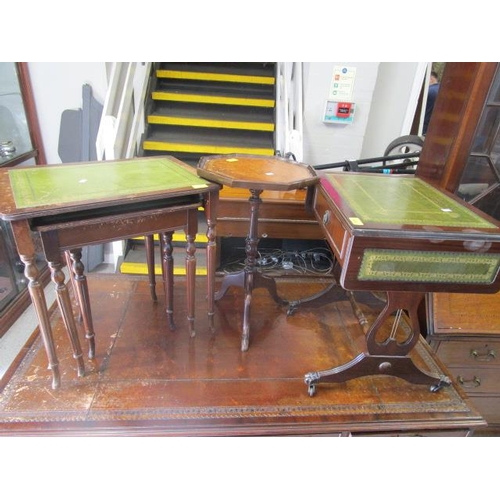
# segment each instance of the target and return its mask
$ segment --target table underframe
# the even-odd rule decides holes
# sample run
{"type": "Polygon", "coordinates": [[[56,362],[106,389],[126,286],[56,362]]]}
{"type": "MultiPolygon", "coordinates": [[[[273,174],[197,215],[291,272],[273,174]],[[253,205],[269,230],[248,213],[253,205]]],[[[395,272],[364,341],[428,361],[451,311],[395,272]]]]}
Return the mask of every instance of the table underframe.
{"type": "Polygon", "coordinates": [[[173,277],[172,236],[174,231],[182,229],[186,232],[186,288],[190,334],[195,335],[194,319],[195,303],[194,295],[196,271],[195,241],[198,225],[198,208],[204,204],[207,218],[207,303],[210,323],[213,327],[216,253],[215,224],[218,193],[209,192],[204,197],[203,203],[197,195],[197,200],[162,208],[142,209],[140,203],[134,205],[129,212],[125,208],[120,215],[89,217],[89,213],[72,212],[69,220],[40,217],[32,219],[10,220],[18,253],[25,266],[25,275],[28,280],[28,288],[36,314],[48,359],[49,368],[52,372],[52,389],[58,389],[61,383],[59,364],[53,338],[47,305],[42,285],[39,280],[40,274],[35,262],[36,245],[33,236],[33,230],[40,235],[56,292],[56,299],[71,343],[78,376],[85,376],[85,369],[83,356],[64,273],[62,253],[67,250],[71,256],[71,271],[81,311],[88,347],[88,358],[93,359],[95,355],[95,335],[91,312],[88,288],[81,259],[81,246],[157,233],[161,234],[163,260],[162,265],[166,299],[166,310],[169,327],[174,329],[173,312],[173,277]]]}

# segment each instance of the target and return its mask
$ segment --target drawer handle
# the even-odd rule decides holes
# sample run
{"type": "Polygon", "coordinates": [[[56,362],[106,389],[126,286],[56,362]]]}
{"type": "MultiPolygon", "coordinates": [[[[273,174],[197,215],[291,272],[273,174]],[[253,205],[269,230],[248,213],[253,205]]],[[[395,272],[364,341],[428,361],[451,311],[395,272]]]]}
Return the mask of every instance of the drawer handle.
{"type": "Polygon", "coordinates": [[[463,376],[458,376],[457,379],[459,384],[465,388],[475,388],[480,386],[481,385],[481,381],[479,377],[475,376],[474,376],[472,380],[464,380],[463,376]]]}
{"type": "Polygon", "coordinates": [[[331,215],[329,210],[326,210],[322,218],[323,224],[327,225],[330,221],[331,215]]]}
{"type": "Polygon", "coordinates": [[[484,350],[486,351],[481,353],[480,353],[475,349],[471,349],[470,354],[473,357],[478,361],[491,361],[491,360],[496,358],[496,354],[495,350],[491,349],[484,350]]]}

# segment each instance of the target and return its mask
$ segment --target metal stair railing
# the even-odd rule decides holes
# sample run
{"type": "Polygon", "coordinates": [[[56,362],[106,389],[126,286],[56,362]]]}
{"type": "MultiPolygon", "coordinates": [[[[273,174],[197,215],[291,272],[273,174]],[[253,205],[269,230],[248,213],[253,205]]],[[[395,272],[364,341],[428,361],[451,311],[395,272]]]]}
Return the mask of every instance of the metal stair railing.
{"type": "Polygon", "coordinates": [[[136,154],[139,147],[141,135],[144,129],[144,108],[152,63],[122,62],[112,64],[107,94],[104,102],[102,115],[96,142],[97,160],[111,160],[131,158],[136,154]]]}
{"type": "Polygon", "coordinates": [[[346,160],[338,162],[312,166],[316,170],[325,170],[342,168],[343,171],[350,172],[378,173],[387,174],[415,174],[417,169],[420,152],[416,152],[404,153],[378,157],[353,160],[346,160]],[[395,160],[403,160],[396,163],[395,160]]]}
{"type": "MultiPolygon", "coordinates": [[[[138,150],[145,123],[144,108],[152,63],[121,62],[112,64],[108,86],[96,140],[96,152],[97,160],[109,160],[126,159],[134,157],[138,150]]],[[[120,257],[124,255],[124,241],[114,241],[107,244],[116,271],[120,257]]]]}
{"type": "Polygon", "coordinates": [[[276,110],[276,150],[278,154],[287,155],[292,155],[298,161],[302,161],[303,155],[303,63],[297,62],[277,62],[276,110]]]}

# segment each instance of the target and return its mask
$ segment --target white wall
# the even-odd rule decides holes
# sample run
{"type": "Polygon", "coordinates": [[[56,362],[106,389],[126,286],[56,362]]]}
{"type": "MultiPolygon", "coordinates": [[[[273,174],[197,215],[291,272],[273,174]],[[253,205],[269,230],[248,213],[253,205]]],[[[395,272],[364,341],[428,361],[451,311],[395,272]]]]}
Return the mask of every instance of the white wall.
{"type": "Polygon", "coordinates": [[[29,62],[28,66],[45,151],[48,164],[61,163],[58,152],[60,124],[62,112],[67,109],[77,109],[82,107],[82,88],[84,84],[89,84],[92,88],[93,95],[100,103],[104,102],[107,86],[106,66],[104,62],[29,62]]]}
{"type": "Polygon", "coordinates": [[[425,73],[426,63],[408,62],[370,62],[366,63],[352,62],[315,62],[304,64],[304,162],[313,165],[319,165],[350,160],[382,156],[388,144],[397,137],[409,134],[425,73]],[[353,124],[339,124],[323,123],[322,118],[325,102],[328,98],[334,66],[356,67],[356,73],[352,101],[356,104],[353,124]]]}
{"type": "Polygon", "coordinates": [[[370,158],[383,156],[385,149],[394,139],[410,133],[412,123],[423,81],[427,64],[415,62],[384,62],[379,65],[378,77],[373,94],[373,98],[360,158],[370,158]]]}
{"type": "Polygon", "coordinates": [[[367,123],[372,103],[372,98],[377,79],[379,62],[362,63],[356,62],[312,62],[304,64],[304,156],[303,161],[312,165],[318,165],[360,158],[361,151],[365,137],[367,123]],[[322,118],[326,101],[329,97],[330,87],[335,66],[343,66],[356,68],[355,80],[352,97],[355,107],[354,119],[352,124],[323,123],[322,118]]]}
{"type": "MultiPolygon", "coordinates": [[[[29,62],[28,66],[42,138],[48,164],[57,164],[61,163],[58,151],[61,116],[65,109],[82,109],[82,86],[88,84],[92,87],[93,97],[102,104],[106,96],[107,86],[107,79],[106,64],[102,62],[29,62]]],[[[113,244],[106,244],[104,248],[104,262],[109,263],[114,263],[113,244]]]]}

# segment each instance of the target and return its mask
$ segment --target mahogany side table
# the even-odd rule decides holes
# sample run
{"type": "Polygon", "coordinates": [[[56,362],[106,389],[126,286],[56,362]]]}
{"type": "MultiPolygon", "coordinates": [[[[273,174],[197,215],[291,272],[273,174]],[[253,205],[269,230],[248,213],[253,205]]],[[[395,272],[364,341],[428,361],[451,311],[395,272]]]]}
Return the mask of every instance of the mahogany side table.
{"type": "Polygon", "coordinates": [[[11,224],[18,252],[25,266],[25,274],[29,281],[28,288],[38,319],[52,375],[52,388],[60,387],[60,372],[44,292],[38,278],[40,274],[34,262],[35,250],[33,231],[39,234],[57,293],[57,299],[78,365],[78,375],[82,377],[85,373],[82,353],[61,261],[63,251],[70,250],[77,293],[89,345],[89,359],[94,358],[95,340],[87,284],[81,259],[81,246],[156,233],[164,235],[165,282],[166,308],[169,325],[173,327],[173,270],[171,236],[175,230],[183,229],[186,234],[186,288],[191,336],[194,336],[195,287],[196,263],[194,242],[197,230],[198,207],[204,205],[206,210],[209,242],[207,249],[208,295],[208,315],[213,319],[215,271],[215,224],[219,185],[202,181],[196,174],[196,170],[172,157],[152,157],[127,160],[81,163],[34,167],[20,167],[0,171],[0,216],[11,224]]]}
{"type": "Polygon", "coordinates": [[[427,373],[414,365],[409,355],[420,338],[418,307],[427,292],[494,293],[500,289],[500,223],[457,197],[414,176],[355,173],[340,172],[322,175],[314,196],[314,212],[340,267],[339,284],[344,290],[357,291],[384,292],[387,297],[385,308],[366,331],[366,349],[355,358],[341,366],[306,374],[305,379],[310,396],[314,394],[318,382],[340,382],[367,375],[388,374],[419,384],[431,384],[431,390],[435,391],[450,383],[449,379],[427,373]]]}
{"type": "Polygon", "coordinates": [[[311,203],[313,194],[312,187],[319,180],[314,169],[308,165],[279,157],[233,154],[202,157],[199,162],[197,170],[199,176],[203,178],[226,186],[244,188],[250,191],[249,203],[250,207],[250,225],[246,242],[246,257],[243,271],[226,275],[220,289],[215,296],[216,301],[223,297],[230,286],[238,286],[244,288],[244,310],[241,346],[242,351],[248,350],[250,333],[250,314],[253,288],[266,288],[275,301],[282,306],[288,303],[278,296],[274,279],[260,273],[256,266],[259,239],[258,234],[259,208],[262,201],[260,195],[264,190],[285,191],[307,188],[306,205],[311,203]]]}

